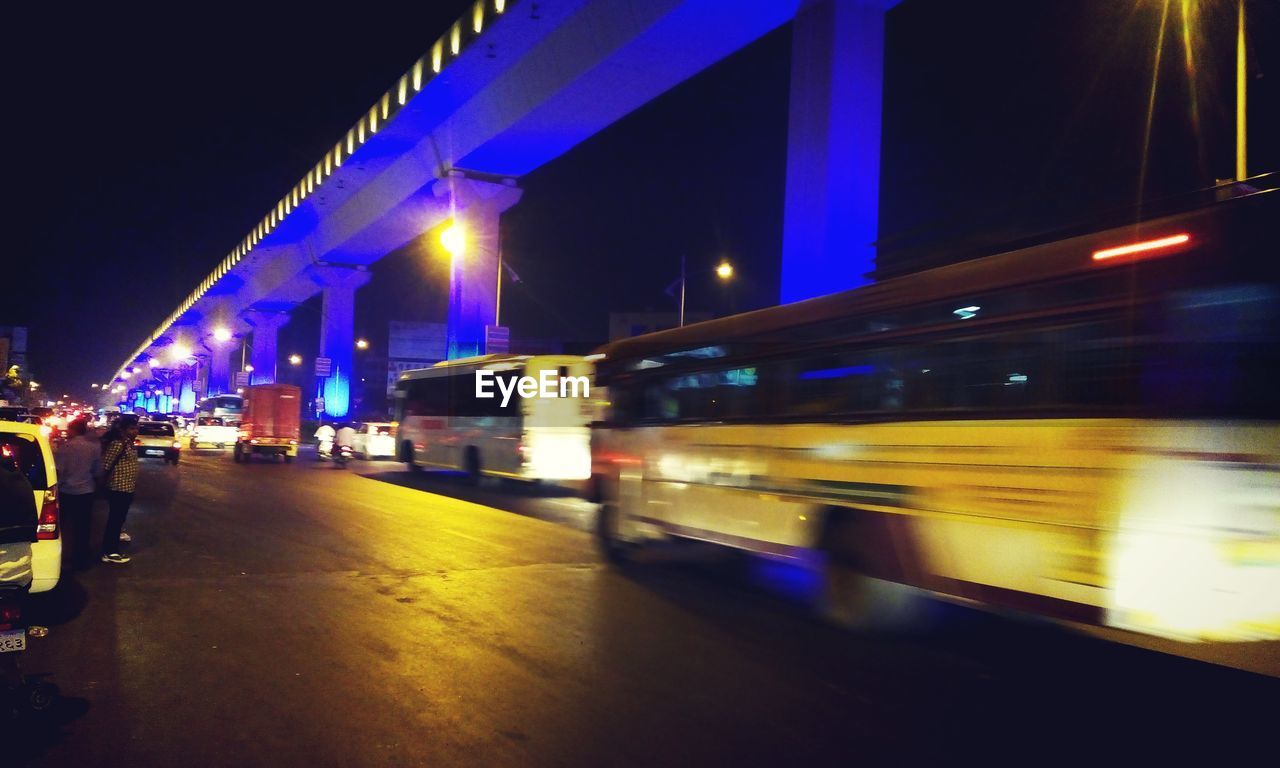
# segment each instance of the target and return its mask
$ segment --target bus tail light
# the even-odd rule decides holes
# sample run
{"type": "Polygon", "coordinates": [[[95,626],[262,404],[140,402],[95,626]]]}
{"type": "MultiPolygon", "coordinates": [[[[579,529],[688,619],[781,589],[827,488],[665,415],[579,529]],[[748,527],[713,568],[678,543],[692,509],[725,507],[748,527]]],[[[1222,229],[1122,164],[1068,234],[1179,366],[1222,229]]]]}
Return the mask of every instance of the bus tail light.
{"type": "Polygon", "coordinates": [[[1094,251],[1092,257],[1092,261],[1104,261],[1129,256],[1136,258],[1143,258],[1166,255],[1171,248],[1188,243],[1191,237],[1187,232],[1156,239],[1137,242],[1110,248],[1094,251]]]}
{"type": "Polygon", "coordinates": [[[37,540],[53,540],[58,538],[60,512],[56,487],[44,491],[43,502],[37,526],[37,540]]]}

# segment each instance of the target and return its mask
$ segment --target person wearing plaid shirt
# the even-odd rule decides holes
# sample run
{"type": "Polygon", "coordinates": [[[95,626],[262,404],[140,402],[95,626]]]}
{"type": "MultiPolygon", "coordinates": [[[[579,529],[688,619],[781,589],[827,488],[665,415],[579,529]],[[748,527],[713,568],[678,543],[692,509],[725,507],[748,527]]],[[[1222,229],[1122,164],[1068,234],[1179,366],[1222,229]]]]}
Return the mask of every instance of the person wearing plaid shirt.
{"type": "Polygon", "coordinates": [[[120,564],[129,562],[130,558],[120,553],[120,537],[136,488],[139,466],[134,441],[138,433],[138,418],[132,415],[122,415],[110,434],[102,453],[102,463],[105,473],[109,513],[102,545],[102,562],[120,564]]]}

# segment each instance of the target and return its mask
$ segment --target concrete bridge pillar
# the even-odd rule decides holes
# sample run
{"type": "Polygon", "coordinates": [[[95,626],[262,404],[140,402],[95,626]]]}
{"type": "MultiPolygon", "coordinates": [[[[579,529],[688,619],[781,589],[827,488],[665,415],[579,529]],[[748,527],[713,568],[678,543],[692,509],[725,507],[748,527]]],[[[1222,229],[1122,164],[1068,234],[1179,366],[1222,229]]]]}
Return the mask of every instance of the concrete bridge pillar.
{"type": "Polygon", "coordinates": [[[279,328],[289,321],[290,315],[283,311],[246,310],[242,315],[244,321],[252,327],[252,339],[250,361],[253,367],[250,379],[252,384],[262,384],[275,383],[277,374],[278,354],[277,340],[279,328]]]}
{"type": "Polygon", "coordinates": [[[331,418],[346,418],[349,414],[351,399],[351,386],[355,376],[353,369],[354,349],[354,302],[356,289],[368,282],[371,276],[365,269],[350,266],[330,265],[317,265],[308,268],[308,277],[323,290],[319,356],[331,360],[330,375],[322,379],[319,394],[324,397],[324,413],[331,418]]]}
{"type": "Polygon", "coordinates": [[[452,220],[443,226],[456,226],[458,245],[450,255],[449,309],[447,323],[448,360],[485,354],[485,328],[495,324],[497,313],[497,289],[500,247],[500,214],[519,201],[522,191],[513,184],[503,184],[450,176],[442,188],[447,194],[453,212],[452,220]]]}
{"type": "Polygon", "coordinates": [[[875,268],[878,210],[885,9],[897,3],[893,0],[804,0],[794,20],[780,302],[786,303],[852,288],[871,281],[867,274],[875,268]]]}
{"type": "Polygon", "coordinates": [[[230,341],[221,341],[214,339],[211,331],[205,342],[209,355],[209,367],[207,383],[207,394],[210,396],[234,391],[232,384],[230,358],[230,341]]]}

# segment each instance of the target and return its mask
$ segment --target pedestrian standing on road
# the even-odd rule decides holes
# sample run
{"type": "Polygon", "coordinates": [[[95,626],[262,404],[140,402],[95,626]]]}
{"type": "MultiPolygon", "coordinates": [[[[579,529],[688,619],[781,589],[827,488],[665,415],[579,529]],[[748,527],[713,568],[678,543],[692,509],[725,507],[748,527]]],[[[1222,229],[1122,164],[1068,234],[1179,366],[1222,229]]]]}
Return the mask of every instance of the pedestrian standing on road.
{"type": "Polygon", "coordinates": [[[138,418],[131,414],[121,415],[115,427],[104,439],[105,445],[102,456],[107,493],[109,513],[102,546],[102,562],[117,564],[129,563],[130,558],[120,553],[120,537],[135,493],[139,467],[134,441],[138,433],[138,418]]]}
{"type": "Polygon", "coordinates": [[[87,567],[89,560],[89,539],[92,522],[92,510],[101,473],[101,443],[87,434],[87,420],[77,419],[69,423],[67,429],[68,440],[59,447],[55,459],[61,513],[71,546],[64,550],[75,570],[87,567]]]}

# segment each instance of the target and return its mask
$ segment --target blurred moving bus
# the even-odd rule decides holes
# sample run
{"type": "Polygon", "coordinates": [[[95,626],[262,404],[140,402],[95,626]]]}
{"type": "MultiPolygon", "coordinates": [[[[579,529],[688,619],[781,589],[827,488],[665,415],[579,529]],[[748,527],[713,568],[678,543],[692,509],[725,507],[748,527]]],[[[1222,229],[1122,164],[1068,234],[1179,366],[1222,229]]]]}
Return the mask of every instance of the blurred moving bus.
{"type": "Polygon", "coordinates": [[[483,475],[526,480],[587,480],[591,472],[589,424],[595,416],[594,398],[579,390],[579,397],[522,397],[514,393],[504,407],[497,379],[509,388],[522,377],[537,379],[545,371],[560,377],[584,377],[589,387],[594,366],[581,356],[555,355],[538,356],[488,355],[438,363],[433,367],[403,373],[396,385],[396,420],[398,424],[398,458],[414,470],[424,465],[464,471],[474,483],[483,475]],[[476,374],[483,371],[493,384],[487,388],[498,396],[488,399],[476,398],[476,374]]]}
{"type": "Polygon", "coordinates": [[[244,408],[244,399],[242,395],[236,394],[222,394],[208,397],[200,401],[197,410],[197,416],[215,417],[237,421],[242,417],[244,408]]]}
{"type": "Polygon", "coordinates": [[[1266,191],[1186,213],[897,277],[850,291],[616,342],[604,348],[597,375],[613,402],[594,436],[593,494],[602,503],[598,534],[607,557],[623,559],[646,542],[669,537],[692,538],[811,563],[825,574],[825,606],[837,618],[856,624],[901,610],[904,596],[929,594],[1058,619],[1109,638],[1280,675],[1280,251],[1273,234],[1280,219],[1280,193],[1266,191]]]}

